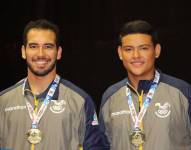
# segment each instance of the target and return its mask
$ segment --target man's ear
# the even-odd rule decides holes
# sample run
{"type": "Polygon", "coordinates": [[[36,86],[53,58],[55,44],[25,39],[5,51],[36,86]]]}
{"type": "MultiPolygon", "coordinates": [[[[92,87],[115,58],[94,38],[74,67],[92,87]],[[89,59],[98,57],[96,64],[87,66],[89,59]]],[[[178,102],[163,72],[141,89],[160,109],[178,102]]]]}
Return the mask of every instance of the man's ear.
{"type": "Polygon", "coordinates": [[[160,44],[156,44],[155,49],[155,58],[159,58],[161,51],[161,45],[160,44]]]}
{"type": "Polygon", "coordinates": [[[57,56],[57,60],[60,60],[62,56],[62,47],[60,45],[58,48],[57,56]]]}
{"type": "Polygon", "coordinates": [[[118,52],[118,57],[119,55],[120,60],[122,60],[122,57],[121,46],[118,46],[118,50],[117,48],[118,52]]]}
{"type": "Polygon", "coordinates": [[[26,50],[24,45],[22,45],[21,50],[23,60],[24,59],[26,59],[26,50]]]}

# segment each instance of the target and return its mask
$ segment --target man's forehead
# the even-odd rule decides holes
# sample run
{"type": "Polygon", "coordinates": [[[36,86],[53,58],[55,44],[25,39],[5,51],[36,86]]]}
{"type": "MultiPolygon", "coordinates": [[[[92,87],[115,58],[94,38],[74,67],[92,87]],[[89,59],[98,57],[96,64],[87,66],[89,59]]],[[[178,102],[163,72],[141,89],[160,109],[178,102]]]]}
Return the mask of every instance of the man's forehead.
{"type": "Polygon", "coordinates": [[[52,30],[36,29],[32,29],[28,32],[27,37],[27,43],[40,43],[38,44],[50,43],[55,44],[56,40],[56,36],[54,32],[52,30]]]}
{"type": "Polygon", "coordinates": [[[140,45],[149,44],[153,44],[152,39],[152,37],[151,36],[147,34],[142,34],[139,33],[135,34],[129,34],[123,37],[122,38],[122,42],[121,40],[122,44],[126,44],[135,45],[133,44],[138,45],[136,44],[140,45]]]}
{"type": "Polygon", "coordinates": [[[27,34],[27,38],[35,37],[36,36],[40,36],[44,37],[45,36],[49,36],[53,38],[56,38],[56,36],[55,32],[49,29],[39,29],[33,28],[32,30],[31,28],[27,34]]]}

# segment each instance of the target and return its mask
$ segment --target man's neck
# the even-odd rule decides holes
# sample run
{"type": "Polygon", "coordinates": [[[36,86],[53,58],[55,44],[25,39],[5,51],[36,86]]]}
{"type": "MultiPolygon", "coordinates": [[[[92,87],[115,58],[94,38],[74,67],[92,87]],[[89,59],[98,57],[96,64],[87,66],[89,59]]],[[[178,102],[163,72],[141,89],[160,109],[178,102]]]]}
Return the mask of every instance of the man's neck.
{"type": "Polygon", "coordinates": [[[152,80],[154,77],[154,72],[151,73],[145,76],[137,76],[129,74],[128,73],[128,78],[130,82],[130,83],[133,87],[133,88],[137,90],[138,89],[138,85],[140,80],[152,80]]]}
{"type": "Polygon", "coordinates": [[[48,75],[42,76],[37,76],[33,74],[30,74],[29,72],[28,77],[28,81],[31,89],[33,93],[33,94],[38,95],[42,93],[47,89],[50,84],[54,79],[56,75],[56,73],[49,73],[48,75]]]}

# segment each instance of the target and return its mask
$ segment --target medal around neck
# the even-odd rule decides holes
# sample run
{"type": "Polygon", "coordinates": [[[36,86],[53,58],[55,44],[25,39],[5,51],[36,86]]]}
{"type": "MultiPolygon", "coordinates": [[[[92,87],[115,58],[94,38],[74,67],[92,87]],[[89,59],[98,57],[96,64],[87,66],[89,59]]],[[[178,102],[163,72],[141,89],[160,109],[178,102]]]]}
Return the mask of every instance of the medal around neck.
{"type": "Polygon", "coordinates": [[[40,130],[38,129],[31,129],[29,130],[28,130],[27,134],[27,138],[28,142],[32,144],[36,144],[40,143],[40,142],[42,139],[42,134],[40,130]]]}
{"type": "Polygon", "coordinates": [[[138,147],[142,145],[145,141],[145,135],[141,129],[139,128],[135,128],[132,132],[130,136],[130,140],[133,146],[138,147]]]}

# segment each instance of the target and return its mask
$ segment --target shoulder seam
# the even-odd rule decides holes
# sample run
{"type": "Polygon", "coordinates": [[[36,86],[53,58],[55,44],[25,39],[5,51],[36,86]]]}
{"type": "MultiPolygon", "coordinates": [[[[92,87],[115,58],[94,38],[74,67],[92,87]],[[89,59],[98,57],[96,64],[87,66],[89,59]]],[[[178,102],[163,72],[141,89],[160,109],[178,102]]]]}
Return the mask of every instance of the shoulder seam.
{"type": "Polygon", "coordinates": [[[21,85],[22,85],[24,80],[22,80],[20,81],[8,88],[0,92],[0,96],[1,96],[6,93],[12,90],[21,85]]]}
{"type": "Polygon", "coordinates": [[[117,91],[127,83],[127,78],[124,79],[114,84],[107,88],[102,97],[101,103],[101,107],[103,107],[104,103],[105,104],[109,97],[110,97],[117,91]]]}
{"type": "Polygon", "coordinates": [[[77,86],[73,83],[65,79],[61,79],[60,82],[62,84],[67,87],[73,91],[77,93],[85,99],[88,99],[86,98],[90,97],[90,95],[82,89],[81,88],[77,86]]]}

